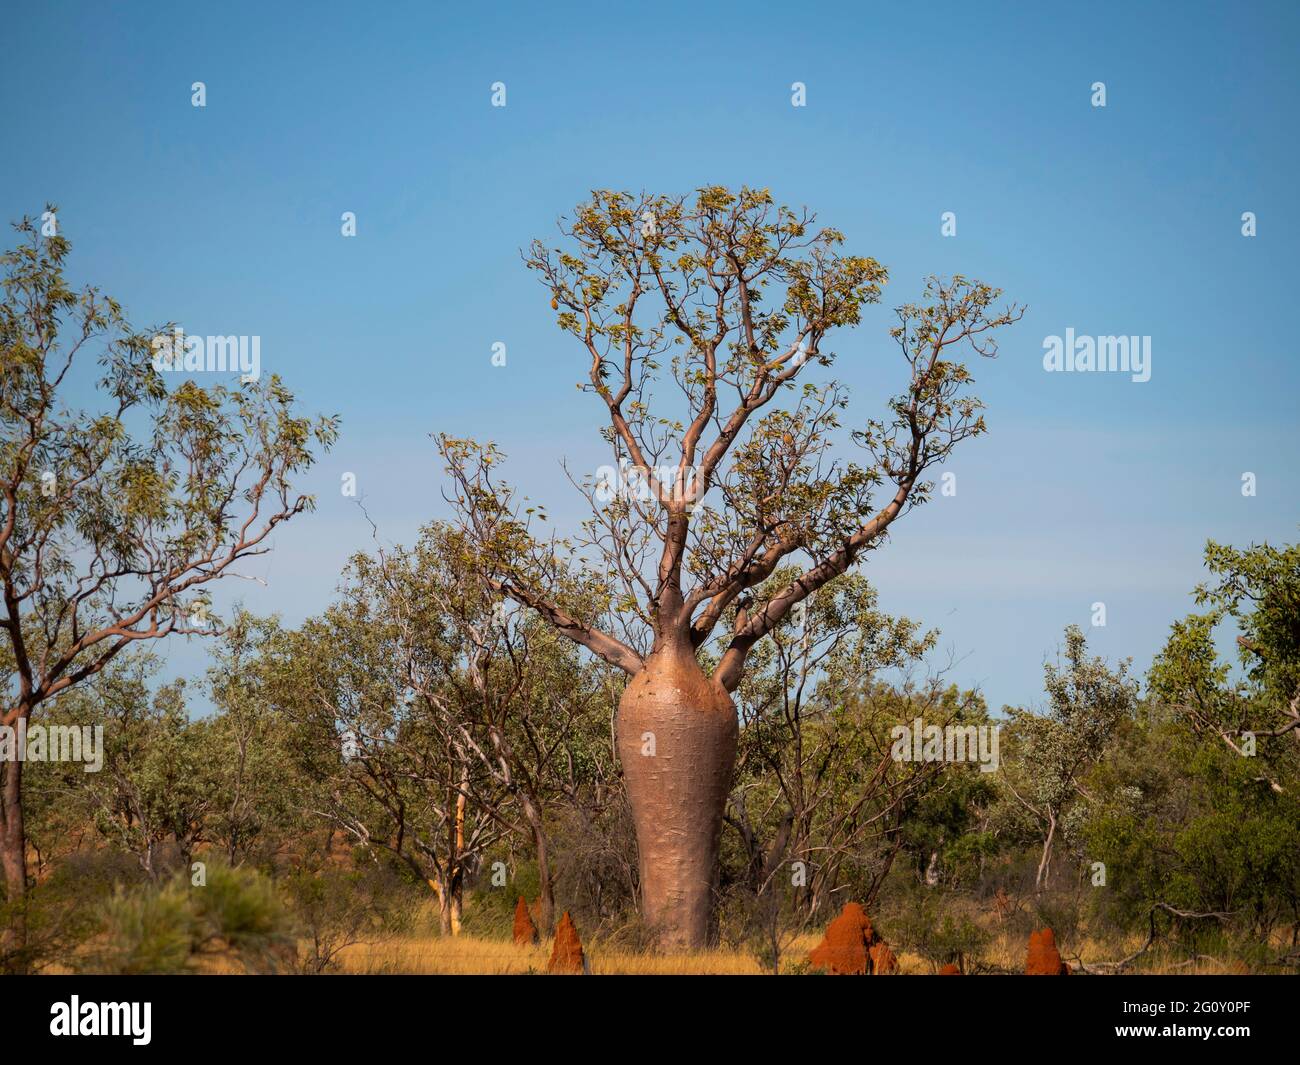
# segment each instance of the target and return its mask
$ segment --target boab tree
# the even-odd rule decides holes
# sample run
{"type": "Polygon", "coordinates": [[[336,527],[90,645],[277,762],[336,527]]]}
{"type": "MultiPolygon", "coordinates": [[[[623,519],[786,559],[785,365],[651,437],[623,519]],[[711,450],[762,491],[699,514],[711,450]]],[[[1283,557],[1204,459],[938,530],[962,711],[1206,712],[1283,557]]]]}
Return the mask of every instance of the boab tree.
{"type": "MultiPolygon", "coordinates": [[[[16,730],[37,708],[98,673],[129,646],[178,633],[216,634],[221,625],[207,614],[205,585],[235,572],[239,561],[264,553],[275,528],[312,505],[311,497],[293,494],[289,480],[312,463],[312,443],[328,447],[335,439],[335,420],[302,418],[278,378],[204,387],[189,378],[169,390],[157,365],[152,335],[131,330],[118,303],[93,288],[75,291],[64,278],[68,242],[25,219],[17,224],[18,245],[0,257],[0,580],[4,608],[0,609],[0,724],[16,730]],[[74,403],[95,385],[96,406],[82,409],[74,403]],[[99,381],[83,367],[97,356],[99,381]]],[[[1,757],[0,851],[10,921],[4,937],[11,957],[22,966],[23,917],[27,878],[20,760],[1,757]]]]}
{"type": "Polygon", "coordinates": [[[535,535],[542,515],[496,479],[499,455],[493,446],[441,436],[460,519],[473,536],[473,564],[493,590],[533,609],[570,638],[630,675],[617,714],[616,737],[638,836],[644,914],[668,946],[697,947],[706,942],[718,838],[735,756],[738,727],[732,697],[751,649],[800,603],[878,546],[895,519],[927,497],[926,473],[965,439],[983,432],[982,404],[966,391],[972,377],[954,354],[965,347],[987,357],[996,353],[993,331],[1020,318],[1018,308],[992,309],[1001,292],[965,278],[929,279],[924,303],[903,305],[891,333],[903,356],[904,384],[881,419],[868,421],[850,437],[870,458],[864,464],[836,457],[846,393],[836,381],[801,383],[801,375],[832,366],[831,333],[858,324],[863,305],[877,302],[887,271],[871,257],[841,255],[842,234],[815,226],[811,213],[776,206],[766,190],[703,188],[692,198],[599,191],[560,224],[562,247],[533,242],[524,260],[545,282],[561,328],[580,345],[588,371],[580,387],[602,401],[608,420],[602,432],[615,461],[592,477],[573,478],[591,503],[592,515],[571,541],[535,535]],[[609,592],[608,624],[572,606],[574,570],[609,592]],[[785,559],[796,575],[768,596],[753,595],[785,559]],[[653,394],[665,378],[673,399],[653,394]]]}

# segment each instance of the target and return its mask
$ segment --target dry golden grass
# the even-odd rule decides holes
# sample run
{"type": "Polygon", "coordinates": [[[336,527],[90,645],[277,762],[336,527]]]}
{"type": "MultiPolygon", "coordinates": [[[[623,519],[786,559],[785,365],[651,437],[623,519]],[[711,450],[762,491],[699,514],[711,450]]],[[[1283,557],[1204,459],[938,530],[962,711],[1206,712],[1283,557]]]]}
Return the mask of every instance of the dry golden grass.
{"type": "MultiPolygon", "coordinates": [[[[340,969],[347,973],[437,974],[448,975],[495,975],[545,973],[550,953],[550,942],[534,947],[518,947],[511,942],[463,935],[453,937],[401,938],[373,943],[359,943],[342,952],[340,969]]],[[[755,958],[739,952],[720,950],[680,955],[653,955],[595,945],[586,952],[593,975],[758,975],[762,972],[755,958]]]]}
{"type": "MultiPolygon", "coordinates": [[[[450,937],[403,937],[355,944],[341,954],[341,972],[357,974],[515,975],[544,974],[550,951],[550,942],[534,947],[519,947],[508,941],[465,935],[450,937]]],[[[594,975],[762,975],[764,971],[755,957],[741,951],[721,949],[677,955],[645,953],[595,943],[587,945],[587,958],[594,975]]],[[[981,954],[980,961],[1010,972],[1023,971],[1027,946],[1023,937],[1011,934],[997,934],[981,954]]],[[[806,933],[783,945],[783,970],[801,965],[820,938],[820,932],[806,933]]],[[[934,972],[931,964],[918,955],[902,951],[898,957],[902,975],[924,975],[934,972]]],[[[1116,959],[1115,949],[1090,940],[1082,943],[1082,955],[1092,961],[1116,959]]],[[[1223,973],[1227,966],[1205,961],[1173,970],[1161,966],[1144,971],[1176,971],[1189,974],[1223,973]]]]}
{"type": "MultiPolygon", "coordinates": [[[[550,942],[534,947],[519,947],[507,941],[464,935],[452,937],[406,937],[356,944],[341,953],[340,971],[355,974],[376,974],[498,975],[544,973],[550,953],[550,942]]],[[[753,955],[737,950],[719,949],[675,955],[645,953],[597,944],[587,946],[587,958],[593,975],[761,975],[765,972],[753,955]]],[[[783,969],[806,962],[809,953],[820,939],[820,932],[802,934],[784,945],[783,969]]],[[[902,974],[925,974],[932,969],[920,956],[904,953],[898,957],[902,974]]]]}
{"type": "Polygon", "coordinates": [[[510,942],[461,935],[454,937],[400,937],[374,942],[362,942],[345,949],[340,956],[340,969],[347,973],[453,974],[477,974],[502,975],[544,971],[548,955],[541,947],[529,948],[519,947],[510,942]]]}
{"type": "MultiPolygon", "coordinates": [[[[340,954],[338,971],[349,974],[436,975],[514,975],[545,974],[551,947],[549,942],[533,947],[518,947],[511,942],[463,934],[455,937],[423,936],[394,937],[351,945],[340,954]]],[[[644,953],[596,944],[587,946],[587,959],[593,975],[764,975],[764,971],[755,957],[741,951],[721,949],[677,955],[644,953]]],[[[1023,971],[1027,946],[1022,936],[998,933],[983,950],[978,961],[1011,973],[1023,971]]],[[[1153,957],[1142,972],[1211,975],[1233,972],[1232,963],[1201,959],[1193,965],[1172,963],[1161,964],[1153,957]]],[[[782,972],[800,971],[822,933],[805,933],[783,944],[782,972]]],[[[1138,948],[1140,939],[1120,949],[1087,939],[1082,945],[1083,958],[1091,962],[1113,960],[1138,948]]],[[[198,972],[232,975],[244,971],[240,965],[222,955],[201,958],[195,967],[198,972]]],[[[929,975],[935,970],[922,956],[903,951],[898,954],[901,975],[929,975]]],[[[1069,948],[1067,961],[1075,952],[1069,948]]]]}

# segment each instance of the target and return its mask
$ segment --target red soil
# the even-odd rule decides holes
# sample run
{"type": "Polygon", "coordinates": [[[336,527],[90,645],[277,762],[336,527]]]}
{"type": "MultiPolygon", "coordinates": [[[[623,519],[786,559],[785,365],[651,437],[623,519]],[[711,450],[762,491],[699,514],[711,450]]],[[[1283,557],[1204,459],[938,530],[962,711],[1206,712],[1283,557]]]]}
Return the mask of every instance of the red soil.
{"type": "Polygon", "coordinates": [[[955,964],[949,964],[945,965],[939,969],[937,975],[963,975],[959,967],[955,964]]]}

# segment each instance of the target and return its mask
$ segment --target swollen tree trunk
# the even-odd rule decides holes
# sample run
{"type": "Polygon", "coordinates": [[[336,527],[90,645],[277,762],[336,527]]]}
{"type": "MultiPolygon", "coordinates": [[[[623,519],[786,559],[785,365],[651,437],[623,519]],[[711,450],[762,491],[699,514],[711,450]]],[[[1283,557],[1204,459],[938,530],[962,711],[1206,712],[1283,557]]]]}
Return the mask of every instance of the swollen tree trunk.
{"type": "Polygon", "coordinates": [[[617,714],[616,737],[637,836],[644,918],[657,930],[662,946],[679,949],[699,949],[708,945],[713,881],[725,804],[730,788],[738,738],[737,716],[729,693],[704,675],[689,644],[667,644],[656,650],[625,688],[617,714]]]}

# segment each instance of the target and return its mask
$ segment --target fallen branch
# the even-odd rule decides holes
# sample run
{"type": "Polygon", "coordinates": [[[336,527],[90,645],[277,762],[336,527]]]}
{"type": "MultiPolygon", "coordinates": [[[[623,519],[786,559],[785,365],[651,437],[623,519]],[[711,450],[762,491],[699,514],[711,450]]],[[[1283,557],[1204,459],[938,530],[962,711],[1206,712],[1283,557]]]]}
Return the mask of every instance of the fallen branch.
{"type": "MultiPolygon", "coordinates": [[[[1161,935],[1157,927],[1156,917],[1157,913],[1163,912],[1177,919],[1204,919],[1211,918],[1222,921],[1234,916],[1232,912],[1209,911],[1200,913],[1180,910],[1164,902],[1159,902],[1152,905],[1148,913],[1149,931],[1146,941],[1137,951],[1115,962],[1098,962],[1088,965],[1077,953],[1072,957],[1081,972],[1092,975],[1114,975],[1123,971],[1149,950],[1161,935]]],[[[1183,965],[1190,964],[1202,956],[1194,955],[1183,965]]]]}

